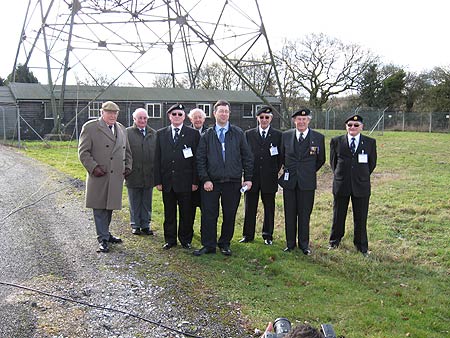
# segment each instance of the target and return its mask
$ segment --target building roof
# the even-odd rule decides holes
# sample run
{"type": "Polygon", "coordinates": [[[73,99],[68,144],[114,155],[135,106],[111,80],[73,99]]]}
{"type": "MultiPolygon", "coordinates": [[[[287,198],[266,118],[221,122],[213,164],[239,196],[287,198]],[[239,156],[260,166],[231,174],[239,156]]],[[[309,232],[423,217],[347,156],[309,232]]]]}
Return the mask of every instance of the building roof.
{"type": "MultiPolygon", "coordinates": [[[[157,102],[194,102],[198,103],[207,102],[215,102],[220,99],[224,99],[230,102],[236,103],[258,103],[263,101],[256,94],[251,91],[236,91],[214,90],[191,89],[175,88],[153,88],[131,87],[124,87],[112,86],[106,89],[103,87],[67,85],[65,88],[64,100],[101,101],[134,101],[157,102]]],[[[9,83],[9,87],[15,99],[20,101],[29,100],[50,100],[50,86],[37,83],[9,83]]],[[[61,90],[61,86],[55,86],[54,92],[57,100],[59,98],[61,90]]],[[[279,103],[279,99],[275,97],[267,97],[267,100],[272,103],[279,103]]]]}

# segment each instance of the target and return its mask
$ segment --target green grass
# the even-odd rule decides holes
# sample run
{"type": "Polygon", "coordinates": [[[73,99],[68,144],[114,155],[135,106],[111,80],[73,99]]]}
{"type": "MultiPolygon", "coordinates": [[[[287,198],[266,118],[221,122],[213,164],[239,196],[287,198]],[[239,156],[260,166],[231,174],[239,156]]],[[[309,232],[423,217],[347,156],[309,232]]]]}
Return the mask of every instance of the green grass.
{"type": "MultiPolygon", "coordinates": [[[[337,334],[348,337],[449,337],[450,323],[450,229],[450,134],[386,132],[382,135],[371,135],[377,139],[379,161],[372,178],[373,188],[369,213],[368,226],[370,257],[366,259],[356,252],[352,244],[352,220],[350,212],[347,222],[347,232],[340,249],[329,252],[327,246],[332,214],[331,173],[328,163],[319,171],[319,186],[311,221],[311,240],[313,255],[306,258],[300,251],[284,254],[284,224],[282,196],[277,196],[276,227],[273,247],[264,246],[258,232],[255,243],[240,244],[243,219],[242,202],[238,214],[235,234],[232,245],[233,257],[225,257],[219,254],[196,257],[181,249],[171,252],[169,257],[161,250],[163,211],[160,193],[155,190],[153,226],[160,234],[159,241],[145,246],[154,259],[170,260],[170,267],[185,275],[187,280],[195,286],[194,295],[214,294],[230,306],[240,308],[249,333],[256,327],[262,329],[267,322],[281,316],[289,318],[293,323],[307,321],[316,326],[325,322],[333,324],[337,334]]],[[[26,142],[24,153],[56,167],[74,177],[84,179],[85,174],[77,159],[75,142],[52,142],[48,148],[37,142],[26,142]]],[[[200,247],[199,217],[196,218],[194,246],[200,247]]],[[[127,200],[124,192],[123,223],[127,233],[127,200]]],[[[343,132],[326,132],[327,144],[331,137],[343,132]]],[[[141,246],[140,239],[132,238],[131,242],[141,246]]],[[[258,214],[258,224],[262,223],[262,214],[258,214]]],[[[151,265],[151,257],[146,264],[151,265]]]]}

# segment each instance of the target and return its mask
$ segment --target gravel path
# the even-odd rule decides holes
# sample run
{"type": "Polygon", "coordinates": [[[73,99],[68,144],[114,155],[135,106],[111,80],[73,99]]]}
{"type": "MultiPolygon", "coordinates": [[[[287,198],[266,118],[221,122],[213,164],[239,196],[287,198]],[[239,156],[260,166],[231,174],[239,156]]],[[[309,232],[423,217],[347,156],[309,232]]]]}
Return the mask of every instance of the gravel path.
{"type": "Polygon", "coordinates": [[[178,250],[172,253],[148,252],[149,246],[144,242],[155,240],[149,237],[125,238],[124,244],[114,245],[109,254],[95,253],[96,239],[91,210],[85,209],[83,198],[83,183],[64,176],[51,168],[19,154],[13,149],[0,144],[0,337],[215,337],[248,337],[239,320],[240,316],[238,307],[218,301],[212,292],[205,290],[199,281],[184,278],[171,268],[177,258],[178,250]],[[80,302],[76,303],[4,284],[17,284],[80,302]],[[121,312],[92,307],[85,304],[115,309],[121,312]],[[190,290],[197,290],[195,297],[190,296],[190,290]],[[190,334],[176,333],[173,329],[190,334]],[[145,321],[136,317],[137,315],[150,321],[145,321]],[[164,327],[148,322],[161,323],[164,327]],[[134,244],[127,247],[127,242],[134,244]]]}

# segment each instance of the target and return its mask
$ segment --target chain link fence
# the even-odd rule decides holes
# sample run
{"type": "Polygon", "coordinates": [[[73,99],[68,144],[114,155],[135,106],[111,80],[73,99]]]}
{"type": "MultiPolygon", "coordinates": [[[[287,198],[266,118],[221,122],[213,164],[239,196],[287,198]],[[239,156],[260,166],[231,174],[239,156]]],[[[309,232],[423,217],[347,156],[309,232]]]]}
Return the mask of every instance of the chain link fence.
{"type": "MultiPolygon", "coordinates": [[[[313,118],[310,125],[313,129],[332,130],[343,130],[345,121],[350,114],[357,113],[363,117],[366,131],[402,131],[433,132],[450,133],[450,113],[446,112],[421,113],[413,112],[408,113],[400,112],[390,112],[377,109],[367,109],[345,110],[329,109],[329,110],[318,112],[313,112],[313,118]]],[[[39,131],[33,125],[33,120],[28,120],[21,116],[19,108],[14,104],[8,103],[0,104],[0,138],[4,143],[8,143],[20,146],[20,142],[25,139],[36,140],[44,140],[45,135],[41,135],[39,131]]],[[[77,135],[74,130],[65,130],[73,135],[77,135]]]]}

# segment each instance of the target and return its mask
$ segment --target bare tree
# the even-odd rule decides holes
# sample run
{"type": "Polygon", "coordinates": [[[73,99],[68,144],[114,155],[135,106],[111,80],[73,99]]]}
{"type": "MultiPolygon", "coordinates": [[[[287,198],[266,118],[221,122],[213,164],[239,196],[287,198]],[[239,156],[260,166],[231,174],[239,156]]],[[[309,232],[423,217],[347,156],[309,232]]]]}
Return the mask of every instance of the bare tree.
{"type": "Polygon", "coordinates": [[[358,80],[370,63],[375,62],[376,58],[372,56],[370,52],[355,44],[351,44],[347,45],[339,40],[327,36],[322,34],[311,34],[307,36],[302,40],[290,41],[286,41],[281,52],[278,56],[284,71],[290,76],[292,83],[292,89],[297,89],[301,95],[302,92],[309,97],[309,103],[311,107],[321,111],[323,106],[332,96],[348,91],[356,89],[358,80]]]}
{"type": "Polygon", "coordinates": [[[196,81],[197,87],[202,89],[221,90],[237,90],[239,85],[239,80],[232,70],[225,65],[220,63],[211,63],[203,66],[198,72],[196,77],[196,81]]]}

